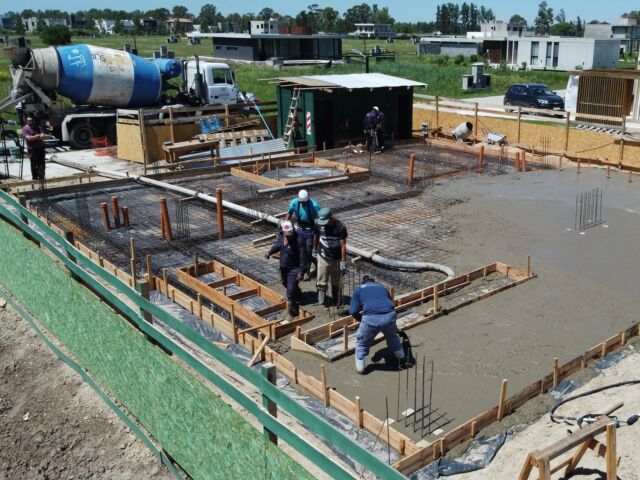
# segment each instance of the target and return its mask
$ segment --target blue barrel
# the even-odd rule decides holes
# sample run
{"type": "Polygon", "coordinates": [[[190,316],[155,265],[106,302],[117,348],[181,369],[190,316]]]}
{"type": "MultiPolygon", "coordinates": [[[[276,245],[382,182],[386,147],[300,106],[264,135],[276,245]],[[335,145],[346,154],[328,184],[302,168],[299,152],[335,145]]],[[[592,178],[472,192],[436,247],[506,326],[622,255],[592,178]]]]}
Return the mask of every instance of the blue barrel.
{"type": "Polygon", "coordinates": [[[76,103],[108,106],[137,108],[157,105],[162,89],[162,76],[157,65],[133,54],[119,50],[81,44],[60,47],[56,48],[59,58],[59,80],[57,89],[59,93],[71,99],[76,103]]]}
{"type": "Polygon", "coordinates": [[[161,58],[157,59],[154,59],[153,62],[159,69],[161,73],[165,79],[172,78],[179,76],[182,72],[182,68],[181,64],[178,60],[172,59],[168,59],[161,58]]]}

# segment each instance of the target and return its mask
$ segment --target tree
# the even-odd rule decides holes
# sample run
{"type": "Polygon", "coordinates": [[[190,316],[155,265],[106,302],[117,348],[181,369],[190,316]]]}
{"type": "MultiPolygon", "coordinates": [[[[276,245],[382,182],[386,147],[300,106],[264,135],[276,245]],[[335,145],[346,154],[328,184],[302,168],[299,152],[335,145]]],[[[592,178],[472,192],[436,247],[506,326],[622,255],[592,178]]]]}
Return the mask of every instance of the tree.
{"type": "Polygon", "coordinates": [[[321,30],[325,32],[337,32],[337,21],[339,17],[339,12],[331,7],[325,7],[322,12],[321,30]]]}
{"type": "Polygon", "coordinates": [[[553,23],[554,16],[553,13],[553,9],[549,7],[546,1],[542,1],[539,5],[538,13],[536,18],[534,21],[534,25],[537,33],[542,33],[547,34],[550,32],[550,28],[553,23]]]}
{"type": "Polygon", "coordinates": [[[567,23],[566,16],[564,9],[560,9],[559,13],[555,16],[555,21],[559,23],[567,23]]]}
{"type": "Polygon", "coordinates": [[[168,9],[164,8],[158,8],[156,9],[149,10],[144,14],[148,17],[155,19],[159,22],[164,22],[170,16],[170,12],[168,9]]]}
{"type": "Polygon", "coordinates": [[[202,32],[208,32],[211,27],[215,27],[222,19],[222,15],[218,12],[216,7],[212,4],[206,4],[201,7],[199,15],[196,20],[201,26],[202,32]]]}
{"type": "Polygon", "coordinates": [[[380,9],[377,4],[372,4],[372,10],[373,22],[383,24],[393,24],[396,20],[390,16],[388,7],[384,7],[380,9]]]}
{"type": "Polygon", "coordinates": [[[39,30],[39,35],[43,42],[48,45],[65,45],[71,43],[71,32],[68,27],[59,25],[54,26],[45,26],[40,32],[39,30]]]}
{"type": "Polygon", "coordinates": [[[14,14],[14,30],[15,34],[21,36],[25,35],[25,29],[24,24],[22,18],[18,13],[14,14]]]}
{"type": "Polygon", "coordinates": [[[266,21],[273,17],[274,11],[274,10],[268,7],[264,7],[257,15],[257,20],[261,20],[266,21]]]}
{"type": "Polygon", "coordinates": [[[173,18],[183,18],[187,17],[188,13],[188,8],[184,6],[179,5],[175,5],[172,10],[172,14],[173,18]]]}
{"type": "Polygon", "coordinates": [[[584,21],[580,18],[582,17],[578,16],[575,23],[576,25],[576,36],[582,37],[584,33],[584,21]]]}
{"type": "Polygon", "coordinates": [[[21,12],[21,17],[25,19],[31,18],[36,16],[36,12],[34,10],[30,9],[26,9],[21,12]]]}
{"type": "Polygon", "coordinates": [[[515,14],[510,18],[509,23],[518,27],[521,27],[525,29],[529,26],[528,25],[527,20],[523,17],[517,14],[515,14]]]}
{"type": "Polygon", "coordinates": [[[553,35],[574,37],[577,36],[577,30],[576,25],[572,22],[558,22],[551,26],[550,30],[550,34],[553,35]]]}
{"type": "Polygon", "coordinates": [[[636,10],[632,11],[631,11],[622,15],[623,18],[631,18],[636,19],[639,25],[640,23],[640,11],[636,10]]]}
{"type": "Polygon", "coordinates": [[[373,23],[373,14],[370,6],[366,3],[362,3],[362,4],[354,6],[350,8],[343,14],[344,22],[343,27],[347,33],[355,30],[355,23],[373,23]]]}

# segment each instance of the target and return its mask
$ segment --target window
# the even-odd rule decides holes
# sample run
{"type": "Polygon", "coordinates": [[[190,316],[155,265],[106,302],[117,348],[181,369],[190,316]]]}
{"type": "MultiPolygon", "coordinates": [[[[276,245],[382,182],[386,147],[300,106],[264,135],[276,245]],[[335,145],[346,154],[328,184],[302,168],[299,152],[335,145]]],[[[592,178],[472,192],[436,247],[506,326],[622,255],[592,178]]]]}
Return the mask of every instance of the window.
{"type": "Polygon", "coordinates": [[[539,42],[531,42],[531,48],[530,65],[535,65],[538,63],[539,47],[539,42]]]}
{"type": "MultiPolygon", "coordinates": [[[[231,75],[231,71],[227,69],[212,69],[211,73],[212,79],[212,84],[233,84],[233,80],[231,75]]],[[[227,50],[237,49],[237,47],[227,47],[227,50]]]]}
{"type": "Polygon", "coordinates": [[[552,65],[553,67],[557,67],[558,66],[559,48],[559,42],[555,42],[553,45],[553,61],[552,65]]]}
{"type": "Polygon", "coordinates": [[[551,66],[552,58],[552,46],[553,46],[551,42],[547,42],[546,47],[546,51],[545,66],[551,66]]]}
{"type": "Polygon", "coordinates": [[[523,93],[523,87],[519,85],[517,85],[511,87],[511,91],[513,94],[520,95],[523,93]]]}

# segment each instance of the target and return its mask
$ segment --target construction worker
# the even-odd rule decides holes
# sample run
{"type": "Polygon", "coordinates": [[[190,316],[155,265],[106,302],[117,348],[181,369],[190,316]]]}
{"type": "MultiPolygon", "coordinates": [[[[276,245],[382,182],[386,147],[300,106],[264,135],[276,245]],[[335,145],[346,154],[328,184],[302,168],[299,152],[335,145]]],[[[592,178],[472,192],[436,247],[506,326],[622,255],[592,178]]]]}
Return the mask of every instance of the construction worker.
{"type": "Polygon", "coordinates": [[[366,360],[371,346],[377,334],[381,331],[385,337],[388,346],[392,351],[396,359],[402,364],[405,359],[405,355],[397,328],[396,322],[397,316],[392,298],[387,288],[365,275],[362,283],[353,294],[350,305],[349,312],[360,323],[357,333],[355,355],[355,368],[358,373],[364,373],[366,366],[366,360]]]}
{"type": "Polygon", "coordinates": [[[304,273],[304,280],[309,280],[310,269],[315,269],[315,263],[312,256],[313,242],[313,229],[320,210],[319,204],[315,199],[310,199],[307,190],[303,189],[298,192],[298,197],[291,200],[285,219],[296,223],[297,234],[304,239],[305,250],[307,257],[307,262],[308,268],[304,273]]]}
{"type": "Polygon", "coordinates": [[[304,241],[297,233],[290,221],[283,221],[274,244],[265,256],[268,260],[274,253],[279,253],[279,261],[281,281],[287,292],[287,297],[288,309],[287,307],[288,320],[292,321],[299,315],[299,306],[302,296],[299,284],[307,267],[306,262],[307,254],[306,256],[304,241]]]}
{"type": "Polygon", "coordinates": [[[366,136],[366,146],[367,150],[373,153],[378,153],[384,149],[383,128],[385,117],[383,113],[379,109],[379,107],[375,106],[365,115],[363,123],[366,136]]]}
{"type": "Polygon", "coordinates": [[[318,305],[325,305],[327,288],[330,280],[332,291],[332,300],[334,305],[338,305],[341,287],[341,275],[347,272],[347,251],[346,247],[347,231],[346,227],[332,215],[331,209],[325,208],[320,209],[314,230],[313,247],[313,257],[317,259],[317,279],[318,305]]]}
{"type": "Polygon", "coordinates": [[[22,129],[22,134],[26,142],[28,152],[30,159],[30,163],[32,178],[34,180],[45,180],[45,131],[34,120],[34,118],[30,116],[26,118],[26,122],[22,129]]]}

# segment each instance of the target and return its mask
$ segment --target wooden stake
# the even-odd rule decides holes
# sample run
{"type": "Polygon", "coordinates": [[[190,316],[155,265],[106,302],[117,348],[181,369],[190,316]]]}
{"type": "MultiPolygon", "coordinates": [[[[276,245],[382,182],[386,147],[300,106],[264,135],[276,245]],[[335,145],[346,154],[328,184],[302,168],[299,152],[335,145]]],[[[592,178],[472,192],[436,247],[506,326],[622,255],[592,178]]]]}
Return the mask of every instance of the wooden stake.
{"type": "Polygon", "coordinates": [[[479,151],[479,157],[478,164],[479,168],[484,168],[484,147],[485,146],[481,145],[479,151]]]}
{"type": "Polygon", "coordinates": [[[522,151],[524,152],[521,152],[521,163],[520,161],[521,170],[522,172],[526,172],[526,152],[522,151]]]}
{"type": "Polygon", "coordinates": [[[475,437],[477,434],[477,420],[476,422],[475,420],[471,422],[471,429],[470,434],[471,438],[475,438],[475,437]]]}
{"type": "Polygon", "coordinates": [[[146,255],[146,261],[147,279],[149,283],[150,289],[154,289],[155,285],[153,285],[152,263],[151,259],[151,255],[146,255]]]}
{"type": "Polygon", "coordinates": [[[559,382],[560,371],[559,364],[559,359],[556,357],[554,357],[552,366],[553,382],[553,388],[557,387],[557,386],[559,382]]]}
{"type": "Polygon", "coordinates": [[[529,254],[527,257],[527,277],[530,277],[531,275],[531,257],[529,254]]]}
{"type": "Polygon", "coordinates": [[[520,152],[516,152],[515,155],[514,166],[516,171],[519,171],[520,169],[520,152]]]}
{"type": "Polygon", "coordinates": [[[607,480],[615,480],[617,477],[617,461],[616,428],[614,424],[610,424],[606,426],[606,458],[607,480]]]}
{"type": "Polygon", "coordinates": [[[261,355],[270,339],[270,338],[267,334],[263,340],[258,348],[255,352],[253,356],[248,363],[249,368],[250,367],[254,366],[253,365],[257,360],[260,355],[261,355]]]}
{"type": "Polygon", "coordinates": [[[568,150],[569,141],[570,121],[570,112],[567,112],[566,115],[565,132],[564,151],[565,155],[568,150]]]}
{"type": "Polygon", "coordinates": [[[407,182],[409,186],[413,185],[414,168],[415,164],[415,155],[410,153],[409,158],[409,170],[407,182]]]}
{"type": "Polygon", "coordinates": [[[104,201],[100,205],[101,215],[102,213],[103,224],[104,230],[107,232],[111,229],[107,205],[104,201]]]}
{"type": "Polygon", "coordinates": [[[172,241],[173,239],[168,210],[166,198],[162,197],[160,200],[161,217],[162,233],[163,237],[168,241],[172,241]]]}
{"type": "Polygon", "coordinates": [[[363,412],[361,406],[361,400],[359,396],[355,396],[355,418],[354,420],[356,424],[357,424],[359,428],[363,428],[363,412]]]}
{"type": "Polygon", "coordinates": [[[320,364],[320,377],[322,388],[323,396],[323,400],[324,406],[329,406],[330,404],[330,398],[328,389],[327,384],[326,374],[324,364],[320,364]]]}
{"type": "Polygon", "coordinates": [[[194,273],[194,275],[192,276],[197,277],[198,275],[198,268],[199,262],[197,252],[194,252],[193,255],[194,273]]]}
{"type": "Polygon", "coordinates": [[[345,352],[348,351],[349,347],[349,339],[348,334],[347,325],[344,325],[343,328],[343,349],[345,352]]]}
{"type": "Polygon", "coordinates": [[[516,142],[519,143],[520,143],[521,139],[521,121],[522,111],[522,107],[518,107],[517,126],[517,138],[516,142]]]}
{"type": "Polygon", "coordinates": [[[112,196],[111,199],[112,210],[112,214],[114,219],[114,224],[115,228],[119,228],[121,226],[120,217],[120,210],[118,204],[118,197],[116,196],[112,196]]]}
{"type": "Polygon", "coordinates": [[[238,343],[238,331],[236,326],[235,309],[235,305],[231,303],[230,310],[230,314],[231,324],[233,332],[233,339],[234,343],[238,343]]]}
{"type": "Polygon", "coordinates": [[[601,358],[605,357],[606,356],[606,352],[607,348],[606,342],[602,342],[601,345],[601,358]]]}
{"type": "Polygon", "coordinates": [[[611,166],[609,165],[607,165],[607,174],[606,178],[608,179],[610,178],[610,174],[611,166]]]}
{"type": "Polygon", "coordinates": [[[632,183],[633,170],[629,170],[628,179],[628,183],[632,183]]]}
{"type": "Polygon", "coordinates": [[[507,387],[507,379],[503,379],[500,386],[497,419],[499,422],[503,418],[504,414],[505,406],[505,402],[507,387]]]}
{"type": "Polygon", "coordinates": [[[580,174],[581,162],[581,161],[579,158],[577,161],[577,172],[575,173],[580,174]]]}
{"type": "Polygon", "coordinates": [[[433,312],[436,313],[439,311],[439,302],[437,285],[434,285],[433,290],[433,312]]]}
{"type": "Polygon", "coordinates": [[[218,186],[215,190],[216,203],[217,217],[217,222],[218,240],[222,240],[224,237],[224,222],[223,211],[222,190],[218,186]]]}
{"type": "Polygon", "coordinates": [[[122,212],[123,224],[125,227],[130,227],[129,214],[128,208],[129,207],[125,206],[121,208],[122,212]]]}

